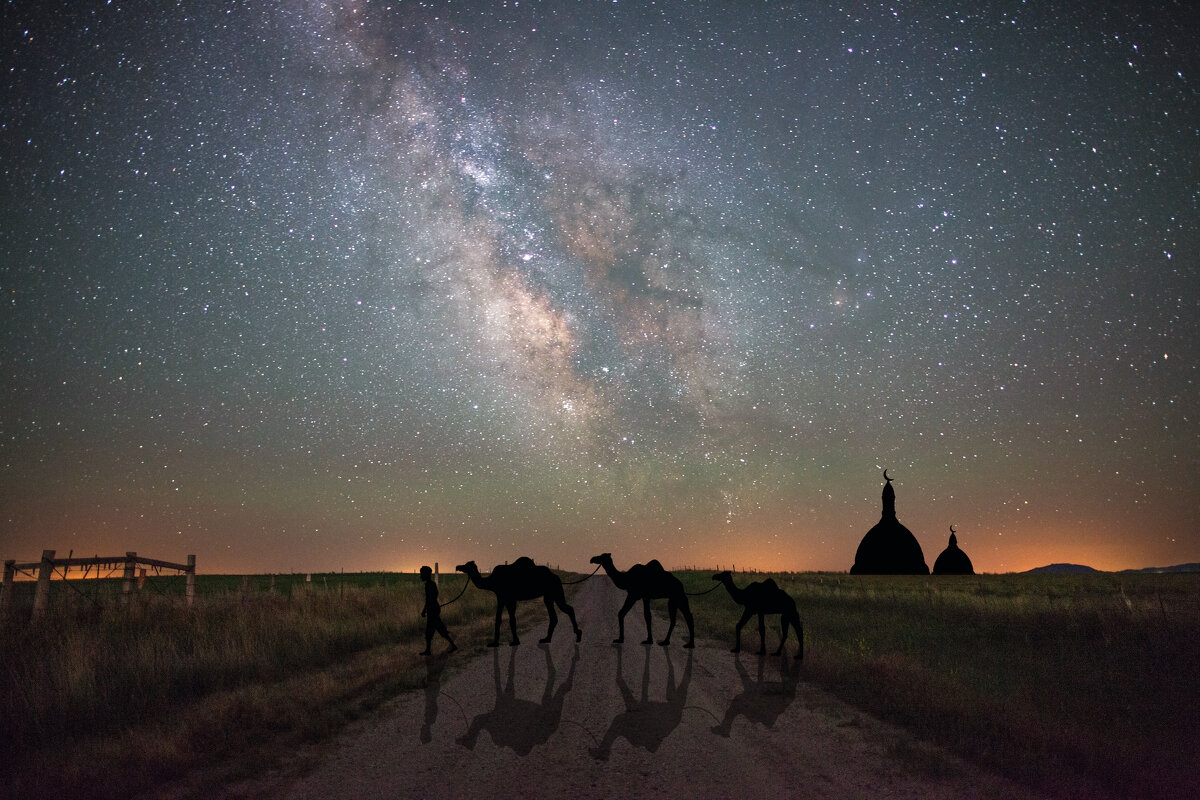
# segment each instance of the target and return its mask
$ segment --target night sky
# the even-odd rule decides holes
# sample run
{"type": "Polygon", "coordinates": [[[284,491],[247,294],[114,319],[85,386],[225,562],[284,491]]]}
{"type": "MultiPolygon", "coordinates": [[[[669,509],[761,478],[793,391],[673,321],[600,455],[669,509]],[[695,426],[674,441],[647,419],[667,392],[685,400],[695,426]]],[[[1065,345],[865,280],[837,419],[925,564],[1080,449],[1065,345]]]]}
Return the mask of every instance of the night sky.
{"type": "Polygon", "coordinates": [[[955,3],[827,4],[823,2],[115,2],[6,2],[3,13],[2,98],[0,557],[36,561],[42,550],[180,560],[195,552],[201,572],[398,570],[475,559],[485,568],[521,556],[585,572],[589,555],[611,550],[618,567],[656,557],[666,565],[848,571],[862,535],[879,520],[883,468],[895,479],[898,515],[934,562],[953,526],[977,571],[1005,572],[1066,560],[1109,570],[1200,561],[1197,342],[1200,337],[1200,47],[1188,3],[955,3]]]}

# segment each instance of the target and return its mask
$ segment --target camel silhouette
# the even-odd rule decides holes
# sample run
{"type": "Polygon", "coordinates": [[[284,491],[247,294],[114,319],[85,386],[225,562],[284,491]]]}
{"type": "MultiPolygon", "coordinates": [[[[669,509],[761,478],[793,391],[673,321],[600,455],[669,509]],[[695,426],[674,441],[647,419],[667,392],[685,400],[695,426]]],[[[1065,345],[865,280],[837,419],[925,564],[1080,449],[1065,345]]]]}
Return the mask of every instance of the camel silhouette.
{"type": "Polygon", "coordinates": [[[665,700],[650,700],[651,672],[650,668],[651,650],[646,649],[640,697],[635,697],[623,676],[622,649],[618,648],[616,681],[626,709],[612,720],[602,739],[595,748],[589,748],[590,755],[597,760],[607,760],[617,739],[624,738],[632,745],[654,754],[662,743],[681,723],[693,669],[693,655],[689,651],[682,678],[676,683],[674,667],[669,650],[663,651],[667,661],[665,700]]]}
{"type": "Polygon", "coordinates": [[[668,571],[655,559],[646,564],[636,564],[623,572],[615,568],[610,552],[590,558],[590,563],[601,565],[617,587],[627,592],[627,598],[618,612],[619,635],[613,642],[619,644],[624,642],[624,619],[629,610],[641,599],[643,606],[647,637],[641,644],[653,644],[650,603],[651,599],[667,598],[670,621],[668,630],[660,645],[668,646],[676,623],[677,612],[681,612],[688,629],[688,641],[683,645],[686,649],[694,647],[694,621],[685,590],[681,581],[668,571]]]}
{"type": "Polygon", "coordinates": [[[562,582],[547,566],[536,565],[529,557],[520,557],[513,564],[496,566],[486,578],[481,575],[474,560],[455,567],[456,571],[464,572],[477,587],[494,593],[497,601],[493,639],[487,643],[489,647],[498,646],[503,610],[508,612],[511,634],[511,646],[520,645],[515,617],[517,601],[538,598],[543,598],[548,613],[549,623],[546,634],[539,642],[544,644],[550,642],[558,620],[555,604],[566,613],[572,624],[577,642],[581,641],[581,630],[577,623],[573,608],[566,602],[562,582]]]}
{"type": "Polygon", "coordinates": [[[760,638],[759,654],[765,654],[765,614],[781,614],[781,638],[779,646],[773,655],[783,654],[790,624],[795,629],[800,643],[795,659],[801,660],[804,654],[803,630],[794,600],[770,578],[760,582],[753,582],[740,589],[734,585],[730,571],[724,571],[713,575],[713,580],[721,582],[725,586],[733,600],[743,606],[745,610],[735,629],[736,642],[732,652],[737,653],[741,650],[740,643],[742,628],[751,617],[757,615],[760,638]]]}
{"type": "Polygon", "coordinates": [[[511,748],[517,755],[526,756],[537,746],[548,742],[560,726],[565,698],[571,690],[580,655],[579,646],[575,645],[567,678],[555,689],[557,674],[549,648],[544,646],[546,678],[540,702],[517,697],[515,682],[516,650],[510,651],[506,680],[502,682],[498,652],[494,651],[493,673],[496,699],[494,709],[476,715],[466,732],[455,741],[459,744],[473,751],[481,731],[487,730],[496,746],[511,748]]]}

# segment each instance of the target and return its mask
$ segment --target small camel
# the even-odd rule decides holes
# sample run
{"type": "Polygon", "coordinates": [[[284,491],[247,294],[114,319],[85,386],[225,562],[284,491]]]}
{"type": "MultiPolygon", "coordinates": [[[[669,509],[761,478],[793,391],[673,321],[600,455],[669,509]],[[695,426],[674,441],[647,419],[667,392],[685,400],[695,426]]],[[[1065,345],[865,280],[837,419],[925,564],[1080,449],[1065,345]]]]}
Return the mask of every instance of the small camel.
{"type": "Polygon", "coordinates": [[[577,623],[573,608],[567,604],[561,579],[546,566],[536,565],[529,557],[520,557],[512,565],[497,565],[486,578],[481,575],[474,560],[457,566],[456,571],[464,572],[477,587],[494,593],[497,601],[493,639],[487,643],[490,648],[499,645],[499,635],[503,610],[508,611],[513,647],[520,644],[515,617],[517,601],[538,598],[543,598],[549,617],[549,625],[545,636],[538,641],[543,644],[550,642],[558,620],[555,604],[566,613],[572,624],[577,642],[581,641],[581,630],[577,623]]]}
{"type": "Polygon", "coordinates": [[[751,617],[757,615],[760,638],[759,654],[765,654],[765,615],[779,613],[781,618],[781,640],[778,648],[772,655],[783,655],[789,624],[795,628],[800,644],[795,658],[802,661],[804,652],[803,630],[794,599],[770,578],[760,582],[753,582],[741,589],[735,586],[728,570],[713,575],[713,580],[721,582],[734,600],[746,609],[735,628],[736,640],[732,653],[740,652],[740,641],[742,628],[751,617]]]}
{"type": "Polygon", "coordinates": [[[667,647],[676,624],[676,612],[681,612],[688,629],[688,640],[683,646],[687,648],[694,648],[694,620],[682,582],[654,560],[646,564],[636,564],[623,572],[615,568],[610,552],[590,558],[590,563],[601,565],[617,587],[627,592],[627,598],[618,612],[619,635],[613,642],[619,644],[624,642],[624,618],[637,601],[642,600],[647,636],[641,644],[652,644],[650,599],[667,598],[670,621],[668,630],[660,645],[667,647]]]}

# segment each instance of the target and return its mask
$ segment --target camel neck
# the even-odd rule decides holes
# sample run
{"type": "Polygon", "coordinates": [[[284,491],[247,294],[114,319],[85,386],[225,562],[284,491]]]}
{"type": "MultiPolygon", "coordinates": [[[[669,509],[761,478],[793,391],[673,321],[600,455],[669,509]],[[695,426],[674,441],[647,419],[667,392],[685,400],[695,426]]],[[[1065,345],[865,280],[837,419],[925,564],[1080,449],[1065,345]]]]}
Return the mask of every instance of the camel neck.
{"type": "Polygon", "coordinates": [[[614,564],[611,560],[608,560],[601,563],[606,573],[618,587],[622,586],[624,583],[625,574],[616,568],[614,564]]]}

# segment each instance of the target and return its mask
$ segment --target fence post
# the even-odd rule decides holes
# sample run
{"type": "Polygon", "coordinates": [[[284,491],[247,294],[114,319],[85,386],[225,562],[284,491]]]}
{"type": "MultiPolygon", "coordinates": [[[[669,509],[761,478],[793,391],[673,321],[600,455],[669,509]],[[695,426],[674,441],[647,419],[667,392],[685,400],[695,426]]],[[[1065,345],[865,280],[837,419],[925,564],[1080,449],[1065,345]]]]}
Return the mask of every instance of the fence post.
{"type": "Polygon", "coordinates": [[[135,575],[136,561],[136,552],[131,551],[127,551],[124,566],[124,579],[122,593],[122,605],[126,606],[129,604],[132,592],[135,575]]]}
{"type": "Polygon", "coordinates": [[[15,560],[6,560],[4,566],[3,585],[0,589],[0,615],[6,615],[10,607],[13,588],[12,584],[15,578],[15,560]]]}
{"type": "Polygon", "coordinates": [[[48,607],[50,587],[50,580],[53,569],[53,561],[56,550],[44,550],[39,568],[37,584],[32,613],[32,619],[36,620],[45,613],[48,607]]]}
{"type": "Polygon", "coordinates": [[[194,602],[195,586],[196,556],[190,553],[187,557],[186,586],[185,593],[187,607],[191,608],[194,602]]]}

